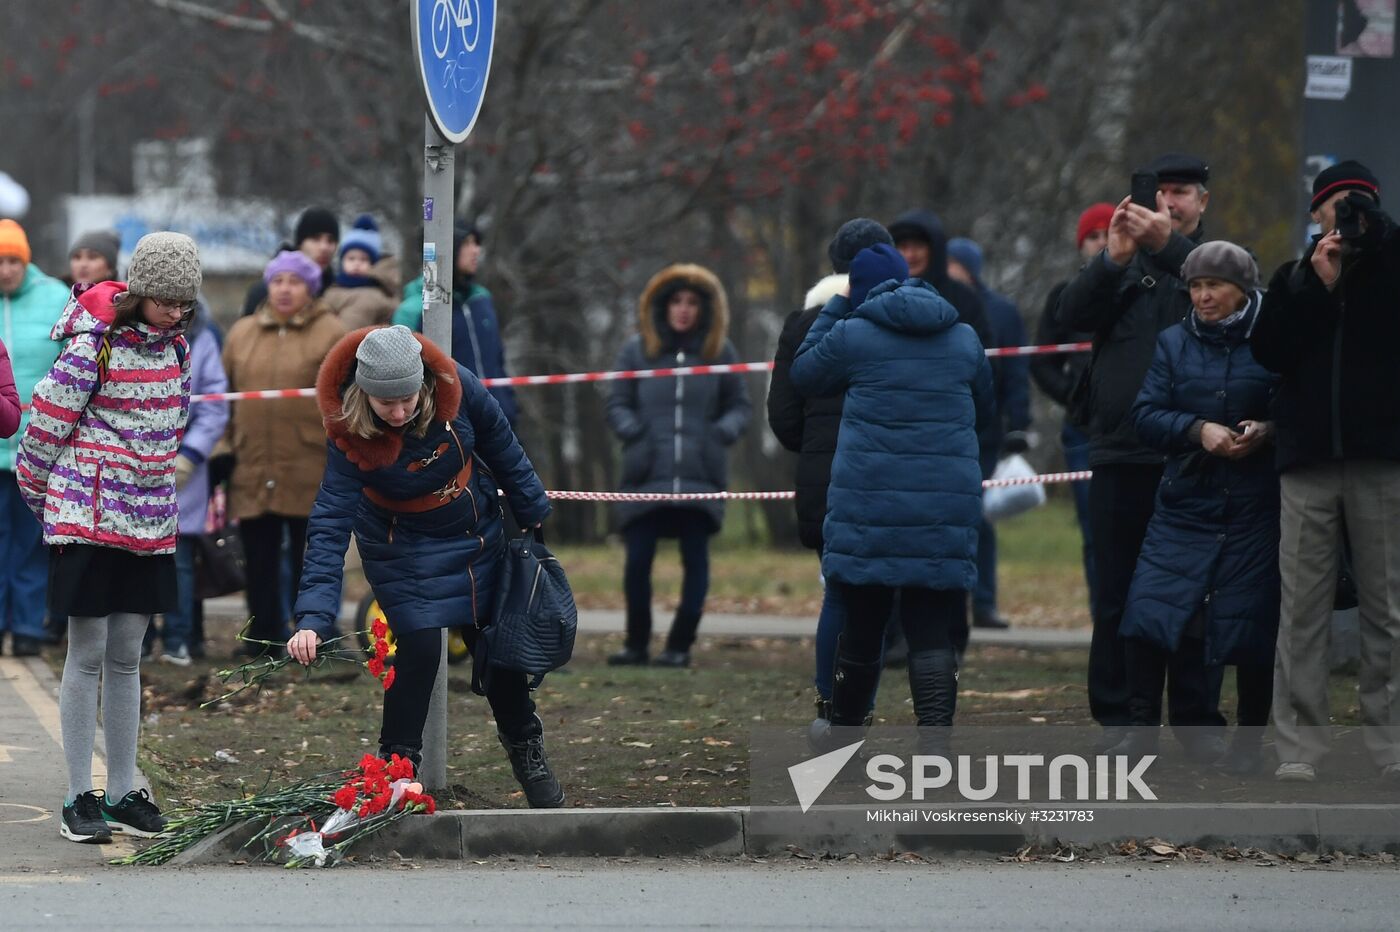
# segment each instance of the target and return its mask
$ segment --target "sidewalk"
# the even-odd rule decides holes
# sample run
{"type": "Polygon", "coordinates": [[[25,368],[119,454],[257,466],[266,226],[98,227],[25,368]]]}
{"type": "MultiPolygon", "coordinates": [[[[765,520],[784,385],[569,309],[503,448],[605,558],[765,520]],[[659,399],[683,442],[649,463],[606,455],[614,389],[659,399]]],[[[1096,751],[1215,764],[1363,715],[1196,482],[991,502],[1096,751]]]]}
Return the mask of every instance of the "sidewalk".
{"type": "MultiPolygon", "coordinates": [[[[0,657],[0,780],[0,871],[47,871],[90,868],[135,851],[131,842],[120,835],[109,845],[83,845],[67,841],[58,834],[59,811],[67,780],[59,717],[58,680],[41,658],[0,657]]],[[[99,727],[93,762],[93,778],[98,787],[105,785],[104,739],[99,727]]],[[[149,786],[138,772],[138,785],[149,786]]]]}
{"type": "MultiPolygon", "coordinates": [[[[700,629],[701,636],[728,638],[797,638],[814,636],[815,619],[802,617],[748,614],[716,614],[706,614],[700,629]]],[[[1087,649],[1090,642],[1090,629],[1013,628],[1004,630],[972,629],[972,643],[1027,649],[1087,649]]],[[[621,634],[624,630],[624,614],[617,610],[580,610],[579,615],[579,631],[591,634],[621,634]]],[[[206,617],[222,619],[242,619],[247,617],[246,603],[240,595],[205,600],[206,617]]],[[[356,603],[342,603],[340,619],[345,625],[353,621],[356,603]]]]}

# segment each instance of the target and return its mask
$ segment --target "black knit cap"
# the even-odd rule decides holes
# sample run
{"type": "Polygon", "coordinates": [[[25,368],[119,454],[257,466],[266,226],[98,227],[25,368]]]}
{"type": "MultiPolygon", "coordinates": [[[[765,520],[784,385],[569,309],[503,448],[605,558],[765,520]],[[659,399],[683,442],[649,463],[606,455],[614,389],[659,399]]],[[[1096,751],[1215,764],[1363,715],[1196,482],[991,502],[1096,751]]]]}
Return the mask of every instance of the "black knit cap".
{"type": "Polygon", "coordinates": [[[1374,174],[1360,162],[1353,160],[1345,160],[1329,167],[1318,174],[1313,183],[1313,195],[1310,205],[1310,211],[1318,209],[1319,205],[1338,191],[1355,190],[1368,194],[1379,204],[1380,200],[1379,183],[1374,174]]]}
{"type": "Polygon", "coordinates": [[[828,255],[835,273],[844,274],[849,272],[852,259],[862,250],[880,243],[893,245],[893,240],[890,233],[883,225],[874,220],[866,218],[857,218],[848,221],[841,226],[828,247],[828,255]]]}
{"type": "Polygon", "coordinates": [[[333,212],[325,208],[314,206],[306,209],[299,218],[294,231],[294,245],[298,246],[306,240],[322,234],[329,234],[337,244],[340,239],[340,228],[338,220],[333,212]]]}
{"type": "Polygon", "coordinates": [[[1180,153],[1167,153],[1153,160],[1146,169],[1157,174],[1159,182],[1198,184],[1206,184],[1209,179],[1209,167],[1204,160],[1194,156],[1180,153]]]}

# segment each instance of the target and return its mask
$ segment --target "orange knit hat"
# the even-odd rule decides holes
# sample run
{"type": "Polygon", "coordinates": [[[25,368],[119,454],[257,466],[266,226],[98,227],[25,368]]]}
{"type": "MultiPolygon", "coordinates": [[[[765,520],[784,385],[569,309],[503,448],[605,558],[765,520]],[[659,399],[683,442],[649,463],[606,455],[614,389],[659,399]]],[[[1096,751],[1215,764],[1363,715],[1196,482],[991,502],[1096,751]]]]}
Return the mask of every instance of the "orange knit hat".
{"type": "Polygon", "coordinates": [[[30,263],[32,256],[30,246],[23,228],[16,221],[9,219],[0,219],[0,257],[13,257],[18,258],[26,264],[30,263]]]}

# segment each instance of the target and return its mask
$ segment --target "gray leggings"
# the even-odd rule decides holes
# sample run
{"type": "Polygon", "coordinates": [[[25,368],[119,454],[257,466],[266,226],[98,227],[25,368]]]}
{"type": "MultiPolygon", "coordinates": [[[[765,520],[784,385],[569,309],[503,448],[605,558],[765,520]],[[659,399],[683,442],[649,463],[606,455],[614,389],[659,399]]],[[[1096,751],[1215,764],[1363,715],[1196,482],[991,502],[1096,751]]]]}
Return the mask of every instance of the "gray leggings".
{"type": "Polygon", "coordinates": [[[106,796],[117,801],[133,789],[141,694],[139,667],[143,639],[151,617],[127,613],[115,613],[104,617],[70,617],[68,625],[68,646],[60,694],[60,719],[69,779],[68,799],[93,789],[92,760],[97,720],[99,682],[102,681],[102,709],[108,774],[106,796]]]}

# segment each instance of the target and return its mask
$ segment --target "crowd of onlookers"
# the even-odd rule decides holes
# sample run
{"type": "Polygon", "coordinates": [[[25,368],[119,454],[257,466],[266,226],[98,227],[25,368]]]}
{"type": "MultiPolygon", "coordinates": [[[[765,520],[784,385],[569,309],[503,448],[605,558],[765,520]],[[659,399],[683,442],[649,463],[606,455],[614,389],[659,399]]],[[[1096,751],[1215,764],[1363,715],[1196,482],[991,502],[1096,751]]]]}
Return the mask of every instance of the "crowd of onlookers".
{"type": "MultiPolygon", "coordinates": [[[[1388,780],[1400,781],[1396,666],[1400,605],[1390,592],[1400,573],[1400,392],[1385,372],[1400,342],[1400,231],[1380,209],[1380,183],[1359,162],[1339,162],[1317,176],[1310,213],[1320,232],[1303,256],[1264,282],[1247,247],[1205,238],[1209,169],[1202,159],[1172,153],[1148,166],[1149,188],[1081,213],[1074,238],[1082,269],[1049,292],[1036,329],[1037,343],[1092,342],[1092,352],[987,360],[985,348],[1028,343],[1021,312],[985,282],[983,249],[969,238],[949,239],[935,214],[912,209],[885,225],[865,218],[844,224],[829,245],[831,269],[783,325],[766,410],[777,440],[798,454],[796,507],[802,542],[821,553],[825,595],[817,630],[818,745],[834,726],[866,723],[883,666],[905,662],[918,720],[944,742],[956,708],[957,673],[972,627],[1006,628],[997,604],[995,531],[982,512],[982,485],[1003,459],[1028,449],[1031,381],[1067,411],[1060,439],[1069,469],[1092,468],[1093,480],[1074,486],[1093,621],[1087,696],[1107,752],[1142,755],[1157,744],[1163,712],[1191,756],[1243,774],[1261,767],[1263,726],[1275,724],[1280,779],[1311,780],[1327,748],[1327,635],[1340,561],[1349,559],[1361,606],[1361,708],[1370,752],[1388,780]],[[1238,727],[1227,745],[1219,695],[1227,667],[1236,668],[1238,727]]],[[[325,454],[323,415],[312,398],[193,403],[175,464],[180,526],[176,557],[179,604],[146,639],[164,660],[183,665],[202,651],[202,624],[194,580],[200,540],[224,521],[236,522],[247,552],[246,589],[253,639],[284,642],[325,454]]],[[[422,330],[422,279],[400,286],[400,268],[368,215],[343,232],[331,210],[306,209],[225,334],[196,296],[186,332],[193,394],[312,387],[327,353],[348,330],[396,323],[422,330]]],[[[16,655],[35,654],[65,623],[44,605],[49,562],[16,474],[16,448],[33,388],[53,366],[71,286],[118,281],[119,238],[97,230],[73,242],[66,285],[34,267],[23,228],[0,219],[0,434],[0,527],[6,571],[0,576],[0,619],[16,655]]],[[[728,488],[728,449],[747,429],[752,406],[741,375],[614,381],[607,400],[607,420],[622,444],[620,490],[650,493],[716,492],[728,488]]],[[[721,502],[641,501],[618,506],[625,551],[626,643],[609,663],[686,667],[709,590],[709,542],[723,521],[721,502]],[[678,539],[685,575],[664,649],[652,658],[652,565],[661,539],[678,539]]],[[[637,334],[620,349],[619,370],[737,361],[722,282],[701,265],[674,264],[653,275],[638,300],[637,334]]],[[[451,356],[481,378],[505,375],[505,352],[490,293],[476,283],[483,233],[462,223],[455,230],[451,356]]],[[[512,426],[518,413],[512,389],[490,390],[512,426]]]]}
{"type": "MultiPolygon", "coordinates": [[[[301,571],[307,522],[325,462],[325,431],[314,399],[290,398],[245,402],[206,401],[193,403],[175,463],[179,530],[176,553],[179,607],[163,614],[146,635],[146,653],[182,666],[204,651],[202,601],[196,597],[196,567],[204,537],[234,522],[243,543],[250,638],[284,642],[301,571]]],[[[400,322],[421,330],[421,279],[401,288],[398,259],[386,252],[374,218],[364,214],[343,234],[334,212],[314,206],[300,214],[291,242],[284,242],[247,295],[240,318],[224,333],[199,293],[185,329],[192,394],[313,387],[324,356],[347,330],[400,322]]],[[[25,230],[14,220],[0,220],[0,306],[4,351],[15,389],[14,424],[0,420],[4,458],[0,465],[0,528],[5,570],[0,576],[0,635],[8,630],[12,655],[33,655],[63,636],[67,618],[48,607],[49,559],[39,523],[23,504],[16,475],[16,457],[34,387],[48,374],[64,346],[55,329],[75,287],[120,281],[120,236],[110,231],[85,232],[73,242],[64,279],[45,274],[34,264],[25,230]]],[[[504,349],[490,293],[474,281],[482,252],[482,231],[461,223],[454,231],[456,263],[452,311],[454,359],[484,379],[506,375],[504,349]]],[[[512,389],[492,390],[513,425],[517,413],[512,389]]]]}
{"type": "MultiPolygon", "coordinates": [[[[1400,574],[1394,506],[1400,493],[1400,383],[1384,374],[1400,340],[1400,231],[1380,209],[1380,183],[1360,162],[1341,161],[1316,176],[1310,210],[1319,231],[1301,259],[1283,265],[1264,288],[1254,255],[1244,246],[1205,239],[1209,168],[1201,158],[1169,153],[1135,176],[1148,182],[1117,204],[1094,204],[1080,215],[1076,240],[1084,265],[1074,277],[1051,290],[1037,330],[1040,343],[1091,341],[1091,354],[1037,357],[1030,376],[1067,411],[1062,440],[1070,468],[1091,467],[1092,481],[1076,490],[1094,627],[1087,675],[1090,712],[1103,729],[1099,752],[1137,757],[1158,751],[1164,690],[1168,721],[1189,757],[1241,775],[1262,767],[1264,726],[1275,726],[1278,780],[1311,782],[1330,744],[1327,680],[1329,631],[1341,560],[1350,559],[1361,606],[1360,702],[1366,747],[1385,781],[1400,784],[1400,605],[1389,595],[1400,574]],[[1237,726],[1227,743],[1220,689],[1228,667],[1236,668],[1237,726]]],[[[810,733],[814,748],[834,747],[832,727],[868,724],[891,629],[903,629],[914,713],[933,747],[945,747],[954,715],[969,593],[975,613],[987,587],[985,522],[976,506],[989,462],[1015,448],[987,441],[1021,422],[1004,366],[973,363],[994,335],[960,304],[952,269],[996,303],[979,281],[980,249],[957,241],[946,250],[932,215],[914,211],[886,227],[868,219],[848,222],[830,243],[833,276],[818,284],[780,337],[769,404],[770,423],[783,444],[799,453],[797,506],[805,543],[821,551],[826,591],[817,637],[818,716],[810,733]]]]}

